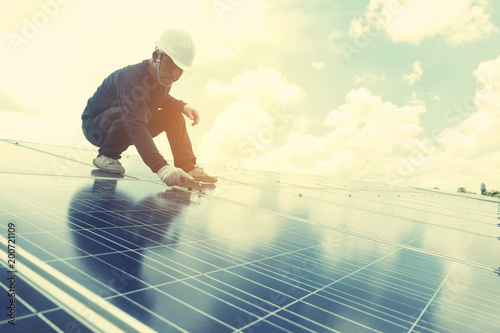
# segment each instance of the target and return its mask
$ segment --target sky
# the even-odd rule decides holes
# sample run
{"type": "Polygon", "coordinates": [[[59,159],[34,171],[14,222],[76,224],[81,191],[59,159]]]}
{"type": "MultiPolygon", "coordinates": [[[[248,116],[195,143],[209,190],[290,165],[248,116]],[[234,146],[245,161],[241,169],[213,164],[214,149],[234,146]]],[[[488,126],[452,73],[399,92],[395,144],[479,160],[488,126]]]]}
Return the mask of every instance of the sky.
{"type": "MultiPolygon", "coordinates": [[[[306,2],[297,0],[216,0],[182,1],[158,0],[124,1],[68,0],[10,1],[0,0],[1,60],[0,65],[0,138],[29,141],[77,147],[89,146],[82,134],[80,117],[88,99],[106,76],[117,69],[149,58],[154,48],[154,42],[166,28],[181,28],[189,31],[197,47],[194,73],[185,73],[172,89],[171,94],[195,107],[201,114],[201,123],[188,129],[199,164],[219,164],[226,170],[225,175],[237,174],[243,167],[320,175],[450,191],[463,187],[472,192],[479,192],[481,183],[485,183],[488,190],[500,189],[500,2],[491,0],[371,0],[357,1],[319,0],[306,2]]],[[[166,136],[154,140],[165,157],[171,156],[166,136]]]]}

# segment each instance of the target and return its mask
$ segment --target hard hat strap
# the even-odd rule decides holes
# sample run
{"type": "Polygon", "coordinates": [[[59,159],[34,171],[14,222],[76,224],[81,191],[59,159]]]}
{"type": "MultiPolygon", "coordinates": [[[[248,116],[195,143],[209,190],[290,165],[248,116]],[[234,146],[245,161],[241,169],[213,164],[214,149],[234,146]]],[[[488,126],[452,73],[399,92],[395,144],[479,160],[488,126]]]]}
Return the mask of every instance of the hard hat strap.
{"type": "Polygon", "coordinates": [[[162,82],[161,83],[160,73],[161,57],[162,53],[160,50],[158,53],[158,56],[156,60],[157,74],[158,83],[165,88],[166,88],[170,87],[168,86],[162,82]]]}
{"type": "MultiPolygon", "coordinates": [[[[158,50],[158,56],[156,60],[157,72],[157,77],[159,84],[166,88],[170,87],[172,85],[168,86],[162,82],[161,83],[160,71],[161,61],[161,57],[163,52],[160,50],[158,50]]],[[[182,74],[182,69],[181,71],[178,67],[173,82],[175,82],[179,79],[182,74]]]]}

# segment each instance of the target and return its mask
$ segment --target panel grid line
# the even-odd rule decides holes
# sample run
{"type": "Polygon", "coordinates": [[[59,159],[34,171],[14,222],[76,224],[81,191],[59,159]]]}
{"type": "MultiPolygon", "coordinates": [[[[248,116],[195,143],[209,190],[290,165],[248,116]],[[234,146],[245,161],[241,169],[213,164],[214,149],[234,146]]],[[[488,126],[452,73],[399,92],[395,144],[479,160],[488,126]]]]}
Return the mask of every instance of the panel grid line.
{"type": "MultiPolygon", "coordinates": [[[[351,276],[368,267],[374,264],[399,251],[401,249],[397,249],[392,252],[380,258],[369,264],[364,266],[353,272],[341,278],[336,280],[325,286],[321,288],[320,288],[313,293],[312,294],[308,294],[288,304],[266,316],[261,319],[262,320],[281,311],[285,310],[290,307],[290,306],[302,301],[313,294],[323,290],[338,282],[339,282],[346,278],[351,276]]],[[[252,325],[248,325],[242,328],[240,329],[243,330],[251,326],[252,325]]]]}

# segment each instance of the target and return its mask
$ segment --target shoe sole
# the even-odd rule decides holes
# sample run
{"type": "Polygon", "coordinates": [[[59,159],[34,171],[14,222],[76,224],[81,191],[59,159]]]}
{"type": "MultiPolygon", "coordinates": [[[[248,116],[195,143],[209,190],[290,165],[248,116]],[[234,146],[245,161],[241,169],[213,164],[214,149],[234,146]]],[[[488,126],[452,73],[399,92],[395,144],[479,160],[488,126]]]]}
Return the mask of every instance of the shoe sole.
{"type": "Polygon", "coordinates": [[[96,164],[94,160],[92,164],[101,170],[105,172],[116,174],[124,174],[125,172],[124,168],[117,170],[115,169],[102,167],[96,164]]]}

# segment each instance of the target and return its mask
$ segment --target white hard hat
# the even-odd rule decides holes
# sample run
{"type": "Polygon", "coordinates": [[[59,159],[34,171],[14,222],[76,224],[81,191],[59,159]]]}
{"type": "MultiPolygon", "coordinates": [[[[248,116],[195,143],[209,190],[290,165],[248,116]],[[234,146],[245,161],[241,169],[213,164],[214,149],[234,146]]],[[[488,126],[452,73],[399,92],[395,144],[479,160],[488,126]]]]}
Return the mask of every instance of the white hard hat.
{"type": "Polygon", "coordinates": [[[189,34],[185,31],[180,29],[170,29],[165,31],[155,43],[159,50],[163,51],[165,53],[173,60],[176,65],[184,71],[191,72],[193,71],[193,62],[196,51],[195,45],[189,34]]]}

